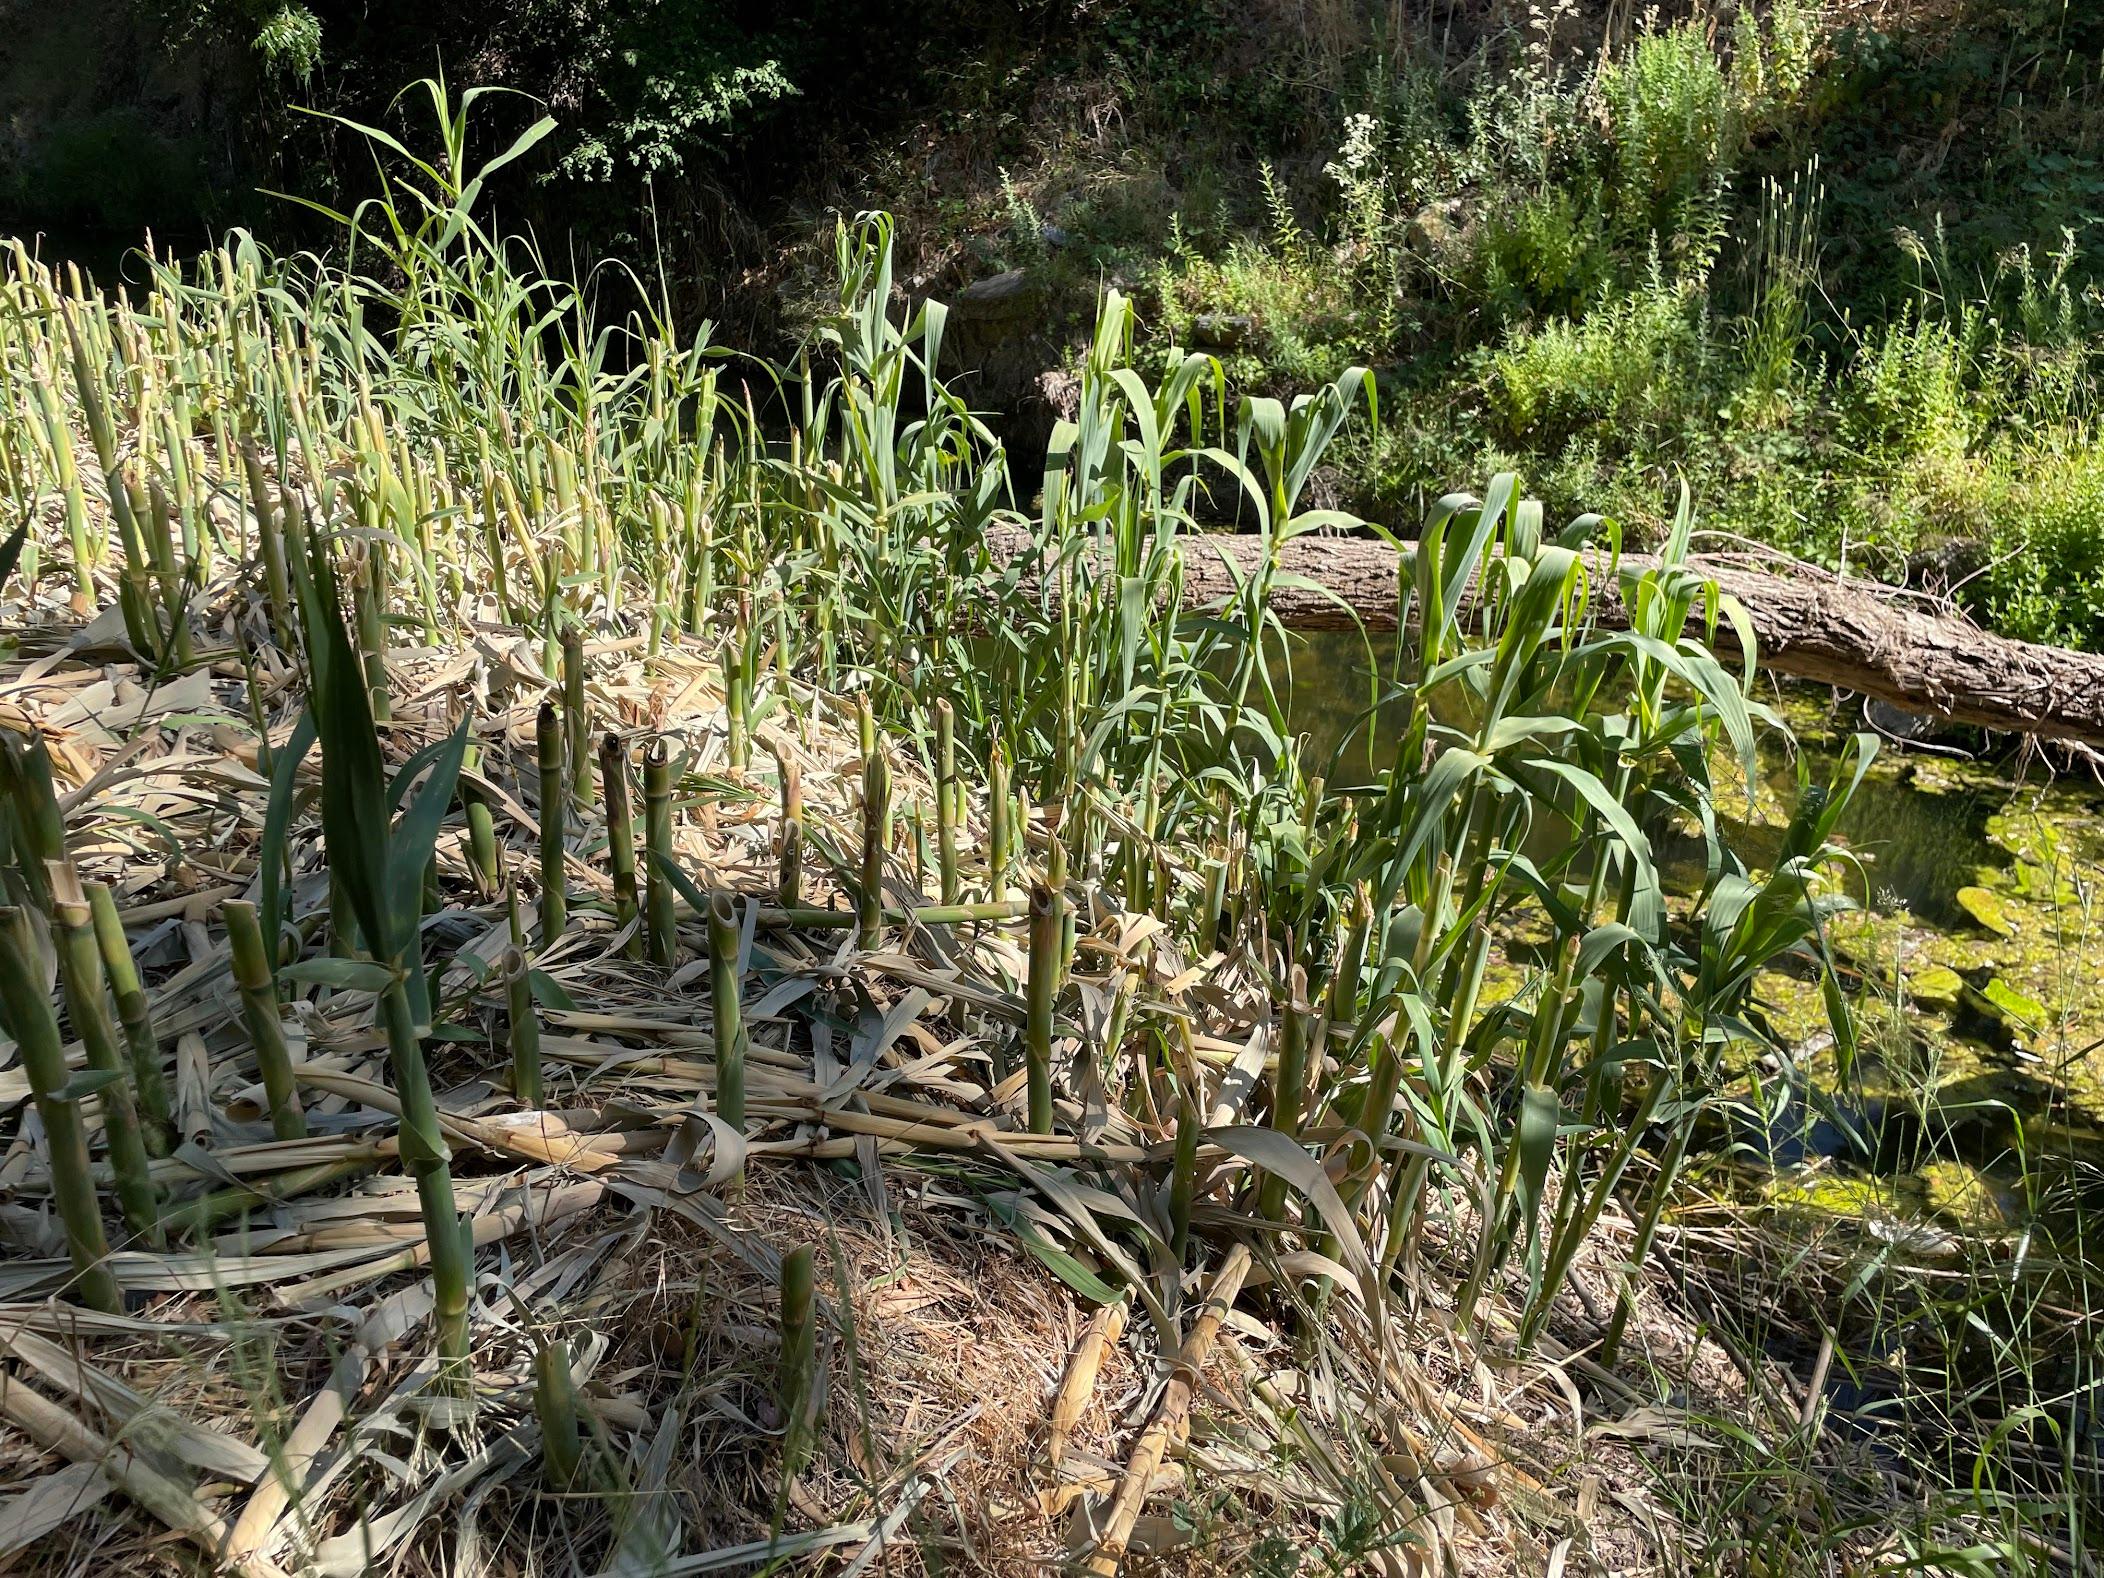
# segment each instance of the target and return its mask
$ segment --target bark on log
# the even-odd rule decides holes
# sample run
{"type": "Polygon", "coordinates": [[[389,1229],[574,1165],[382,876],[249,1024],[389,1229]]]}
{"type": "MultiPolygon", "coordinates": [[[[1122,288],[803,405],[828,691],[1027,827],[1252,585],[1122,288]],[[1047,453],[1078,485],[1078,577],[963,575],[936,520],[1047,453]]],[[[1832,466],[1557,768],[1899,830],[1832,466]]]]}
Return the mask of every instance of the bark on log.
{"type": "MultiPolygon", "coordinates": [[[[1744,606],[1755,635],[1757,664],[1775,674],[1845,688],[1942,721],[2104,746],[2104,656],[2012,640],[1910,604],[1887,589],[1802,565],[1778,575],[1723,556],[1697,556],[1689,564],[1744,606]]],[[[1303,536],[1286,545],[1281,569],[1324,588],[1276,587],[1271,605],[1286,628],[1309,631],[1349,629],[1353,624],[1339,600],[1371,630],[1393,630],[1397,614],[1397,552],[1385,543],[1359,538],[1303,536]]],[[[1186,538],[1184,601],[1195,608],[1222,601],[1234,588],[1224,562],[1231,557],[1245,575],[1261,561],[1262,543],[1250,536],[1208,535],[1186,538]]],[[[1603,554],[1594,564],[1594,605],[1601,625],[1620,628],[1627,618],[1603,554]]],[[[1028,534],[1018,527],[990,531],[988,545],[997,562],[1011,563],[1032,551],[1028,534]]],[[[1624,554],[1621,565],[1637,573],[1658,564],[1650,555],[1624,554]]],[[[1724,624],[1717,640],[1722,655],[1739,655],[1732,628],[1724,624]]]]}

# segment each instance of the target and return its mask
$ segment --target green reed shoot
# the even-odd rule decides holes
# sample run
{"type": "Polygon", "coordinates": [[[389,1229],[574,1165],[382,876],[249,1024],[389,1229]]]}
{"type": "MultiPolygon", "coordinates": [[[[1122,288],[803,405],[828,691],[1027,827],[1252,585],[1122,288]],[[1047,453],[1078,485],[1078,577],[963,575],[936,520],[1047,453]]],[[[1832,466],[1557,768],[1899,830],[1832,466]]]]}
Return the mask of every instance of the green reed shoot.
{"type": "Polygon", "coordinates": [[[53,898],[52,933],[69,1021],[83,1047],[88,1075],[98,1083],[104,1137],[120,1212],[130,1232],[151,1242],[160,1239],[157,1194],[149,1173],[149,1155],[134,1096],[130,1066],[110,1017],[100,950],[94,935],[92,911],[70,862],[52,862],[47,871],[53,898]]]}
{"type": "Polygon", "coordinates": [[[16,907],[0,908],[0,1005],[5,1007],[8,1030],[15,1040],[45,1135],[52,1191],[75,1274],[75,1289],[85,1305],[113,1314],[122,1312],[122,1293],[107,1263],[109,1248],[99,1210],[80,1102],[100,1081],[69,1074],[56,1017],[43,990],[38,945],[26,911],[16,907]]]}
{"type": "Polygon", "coordinates": [[[742,1133],[746,1109],[745,1068],[748,1035],[742,1010],[739,961],[742,939],[735,906],[730,894],[720,891],[711,896],[707,916],[716,1082],[716,1111],[726,1124],[742,1133]]]}
{"type": "Polygon", "coordinates": [[[819,1404],[815,1296],[815,1252],[811,1244],[797,1246],[782,1257],[780,1276],[779,1353],[776,1376],[776,1404],[784,1428],[783,1477],[785,1484],[801,1473],[808,1457],[819,1404]]]}
{"type": "MultiPolygon", "coordinates": [[[[613,886],[617,927],[638,927],[639,917],[634,822],[631,802],[628,751],[618,735],[608,731],[600,741],[599,766],[609,845],[609,868],[613,886]]],[[[642,957],[643,941],[639,926],[623,947],[629,957],[642,957]]]]}
{"type": "Polygon", "coordinates": [[[537,712],[535,737],[538,778],[537,814],[539,818],[540,925],[543,947],[550,946],[563,935],[567,920],[567,883],[564,825],[566,802],[563,784],[565,739],[553,702],[543,702],[537,712]]]}
{"type": "Polygon", "coordinates": [[[479,891],[487,898],[494,898],[499,893],[500,865],[493,812],[485,795],[469,779],[481,773],[482,747],[471,741],[464,756],[460,797],[468,831],[467,857],[479,891]]]}
{"type": "Polygon", "coordinates": [[[800,908],[804,841],[802,778],[800,768],[785,756],[777,755],[781,820],[778,857],[777,905],[786,910],[800,908]]]}
{"type": "Polygon", "coordinates": [[[148,1155],[156,1157],[168,1155],[173,1146],[173,1127],[168,1091],[151,1011],[112,891],[104,882],[88,881],[83,884],[91,912],[96,939],[128,1049],[132,1076],[148,1155]]]}
{"type": "Polygon", "coordinates": [[[891,834],[891,773],[888,759],[882,751],[874,748],[865,754],[862,778],[861,826],[862,840],[856,895],[859,949],[872,952],[881,944],[883,931],[883,884],[891,834]]]}
{"type": "Polygon", "coordinates": [[[946,699],[938,699],[934,707],[936,730],[936,766],[934,787],[936,806],[940,900],[945,906],[960,903],[962,891],[958,860],[958,820],[961,806],[957,771],[954,709],[946,699]]]}
{"type": "Polygon", "coordinates": [[[663,739],[653,739],[644,756],[644,788],[646,847],[649,855],[645,899],[646,954],[651,963],[669,967],[677,955],[676,898],[670,872],[673,860],[673,775],[670,755],[663,739]]]}
{"type": "Polygon", "coordinates": [[[275,1136],[280,1140],[299,1139],[307,1133],[295,1076],[280,1017],[274,963],[253,903],[229,900],[222,907],[222,917],[227,927],[233,978],[241,1000],[243,1020],[255,1050],[275,1136]]]}
{"type": "Polygon", "coordinates": [[[533,995],[530,960],[516,943],[504,952],[502,967],[506,991],[509,1057],[513,1093],[525,1107],[537,1109],[544,1104],[544,1093],[538,1012],[533,995]]]}
{"type": "Polygon", "coordinates": [[[583,626],[574,619],[564,624],[562,634],[562,716],[566,754],[566,768],[572,803],[580,815],[589,811],[594,802],[591,731],[586,692],[586,664],[583,626]]]}
{"type": "Polygon", "coordinates": [[[333,572],[318,545],[310,545],[310,563],[301,579],[302,614],[314,683],[310,703],[322,752],[322,824],[326,853],[343,900],[356,918],[358,936],[373,968],[364,974],[377,994],[378,1019],[386,1040],[400,1116],[398,1131],[402,1161],[416,1181],[435,1296],[433,1315],[439,1356],[454,1371],[466,1362],[473,1251],[470,1233],[455,1204],[448,1150],[422,1048],[431,1024],[419,942],[425,876],[442,819],[451,805],[468,735],[465,726],[407,763],[390,793],[379,748],[368,688],[342,619],[333,572]],[[407,781],[419,772],[424,781],[406,795],[407,781]],[[398,824],[389,815],[394,804],[404,805],[398,824]]]}
{"type": "Polygon", "coordinates": [[[1055,1006],[1061,974],[1063,898],[1046,881],[1034,884],[1030,893],[1024,1046],[1027,1080],[1028,1125],[1032,1133],[1047,1134],[1053,1131],[1053,1090],[1051,1074],[1055,1006]]]}

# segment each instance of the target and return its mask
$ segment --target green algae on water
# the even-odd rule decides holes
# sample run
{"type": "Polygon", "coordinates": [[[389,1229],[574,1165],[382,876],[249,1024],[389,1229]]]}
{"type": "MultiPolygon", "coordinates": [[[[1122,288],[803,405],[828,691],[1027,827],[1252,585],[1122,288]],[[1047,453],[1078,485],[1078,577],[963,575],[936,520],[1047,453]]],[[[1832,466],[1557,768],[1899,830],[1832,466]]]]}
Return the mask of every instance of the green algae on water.
{"type": "Polygon", "coordinates": [[[2017,928],[2002,900],[1988,888],[1976,885],[1959,888],[1954,896],[1957,903],[1976,924],[1993,935],[2006,938],[2016,936],[2017,928]]]}

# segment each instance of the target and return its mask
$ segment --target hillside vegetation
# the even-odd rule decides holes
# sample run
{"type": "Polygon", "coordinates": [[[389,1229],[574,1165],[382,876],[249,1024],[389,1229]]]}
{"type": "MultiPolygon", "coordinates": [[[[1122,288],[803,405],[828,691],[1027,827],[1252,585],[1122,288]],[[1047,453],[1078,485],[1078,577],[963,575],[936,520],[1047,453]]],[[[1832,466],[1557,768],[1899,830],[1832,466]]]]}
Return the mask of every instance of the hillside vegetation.
{"type": "Polygon", "coordinates": [[[960,389],[1039,436],[1058,409],[1105,283],[1135,299],[1146,339],[1221,350],[1238,388],[1282,394],[1362,363],[1377,372],[1390,422],[1348,438],[1321,486],[1373,516],[1407,520],[1452,486],[1518,464],[1557,509],[1604,508],[1640,537],[1659,533],[1685,478],[1705,528],[1942,594],[2013,635],[2087,646],[2104,638],[2104,462],[2094,441],[2100,302],[2093,256],[2104,189],[2104,16],[2063,0],[1708,3],[1646,11],[1586,5],[1130,3],[942,4],[909,34],[881,7],[822,0],[766,8],[661,0],[586,7],[512,0],[462,18],[428,8],[302,0],[111,0],[100,20],[159,40],[164,125],[62,96],[35,27],[6,91],[29,102],[0,191],[39,222],[178,225],[149,193],[298,236],[299,212],[255,197],[259,184],[327,196],[367,185],[369,151],[341,128],[291,111],[302,103],[378,120],[396,85],[442,58],[458,81],[509,86],[545,102],[560,123],[542,157],[497,176],[493,192],[560,255],[654,257],[673,291],[758,350],[780,351],[825,307],[832,215],[882,206],[899,216],[903,292],[954,291],[1005,270],[1022,270],[1025,323],[955,337],[952,352],[989,365],[960,389]]]}
{"type": "MultiPolygon", "coordinates": [[[[1102,276],[1133,283],[1157,337],[1218,346],[1243,386],[1275,390],[1316,382],[1357,361],[1380,371],[1387,421],[1338,462],[1332,487],[1371,515],[1405,520],[1460,477],[1520,464],[1557,508],[1598,507],[1655,536],[1686,478],[1707,529],[1941,593],[2014,635],[2082,645],[2104,637],[2104,465],[2094,435],[2100,304],[2093,253],[2104,172],[2099,20],[2070,7],[1854,8],[1781,0],[1774,5],[1606,23],[1561,9],[1457,38],[1440,12],[1324,35],[1310,9],[1297,52],[1210,71],[1197,62],[1251,46],[1246,26],[1208,30],[1185,8],[1128,8],[1093,136],[1069,114],[1012,156],[982,214],[985,260],[1043,272],[1084,298],[1102,276]],[[1227,119],[1213,82],[1237,85],[1227,119]]],[[[917,234],[943,233],[940,175],[917,234]]]]}

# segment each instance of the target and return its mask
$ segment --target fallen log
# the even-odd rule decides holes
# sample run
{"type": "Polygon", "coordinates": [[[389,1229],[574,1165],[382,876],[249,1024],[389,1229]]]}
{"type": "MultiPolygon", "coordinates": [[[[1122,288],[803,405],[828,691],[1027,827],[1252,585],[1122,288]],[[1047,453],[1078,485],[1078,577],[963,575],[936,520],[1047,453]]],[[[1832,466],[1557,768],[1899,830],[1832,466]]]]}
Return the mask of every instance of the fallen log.
{"type": "MultiPolygon", "coordinates": [[[[1737,556],[1696,556],[1688,564],[1743,606],[1756,639],[1755,662],[1771,673],[1844,688],[1939,721],[2104,746],[2104,656],[2012,640],[1910,603],[1889,588],[1790,562],[1787,574],[1752,568],[1737,556]]],[[[1284,626],[1303,631],[1351,629],[1355,617],[1370,630],[1394,630],[1398,613],[1397,549],[1374,540],[1308,535],[1286,544],[1280,570],[1315,584],[1277,586],[1270,603],[1284,626]]],[[[1186,538],[1184,604],[1200,608],[1233,595],[1230,561],[1246,576],[1261,562],[1262,543],[1252,536],[1219,534],[1186,538]]],[[[1601,626],[1618,629],[1627,623],[1618,585],[1601,553],[1594,558],[1594,609],[1601,626]]],[[[1033,551],[1030,535],[1019,527],[995,527],[987,536],[995,562],[1010,565],[1033,551]]],[[[1720,623],[1717,646],[1725,656],[1740,656],[1732,626],[1720,623]]],[[[1651,555],[1624,554],[1621,567],[1638,574],[1659,564],[1651,555]]]]}

